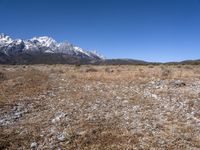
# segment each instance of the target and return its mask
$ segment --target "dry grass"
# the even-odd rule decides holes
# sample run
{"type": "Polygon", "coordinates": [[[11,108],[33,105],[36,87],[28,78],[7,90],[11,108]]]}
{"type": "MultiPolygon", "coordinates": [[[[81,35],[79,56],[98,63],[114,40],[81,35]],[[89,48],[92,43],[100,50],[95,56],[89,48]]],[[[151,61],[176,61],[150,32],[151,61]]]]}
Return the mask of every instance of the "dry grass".
{"type": "Polygon", "coordinates": [[[1,82],[7,79],[6,74],[2,72],[0,72],[0,82],[1,82]]]}
{"type": "Polygon", "coordinates": [[[89,72],[98,72],[98,70],[94,68],[90,67],[91,68],[88,68],[84,71],[89,72]]]}
{"type": "Polygon", "coordinates": [[[40,92],[48,90],[49,87],[50,89],[50,85],[48,82],[48,75],[42,71],[30,68],[30,69],[25,70],[21,69],[19,69],[12,71],[8,71],[6,75],[6,77],[3,73],[2,78],[7,79],[6,81],[1,83],[0,86],[1,91],[0,92],[0,103],[5,102],[5,103],[9,102],[10,103],[22,98],[25,97],[35,96],[40,92]]]}
{"type": "Polygon", "coordinates": [[[172,149],[200,149],[200,132],[199,128],[200,116],[200,105],[199,101],[200,89],[200,66],[112,66],[81,66],[59,65],[34,65],[32,66],[0,66],[0,133],[0,149],[30,149],[33,142],[37,143],[35,149],[92,149],[96,150],[113,149],[172,149]]]}

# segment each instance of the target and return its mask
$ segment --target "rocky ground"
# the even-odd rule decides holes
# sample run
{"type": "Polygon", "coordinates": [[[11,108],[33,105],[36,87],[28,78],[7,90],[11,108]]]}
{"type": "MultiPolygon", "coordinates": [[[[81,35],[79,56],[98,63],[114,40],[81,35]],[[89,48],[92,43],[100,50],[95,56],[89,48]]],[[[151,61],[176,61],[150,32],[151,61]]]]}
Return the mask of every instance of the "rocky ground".
{"type": "Polygon", "coordinates": [[[85,149],[114,149],[135,150],[139,149],[164,150],[196,150],[200,149],[200,66],[105,66],[80,66],[58,65],[9,66],[8,66],[1,65],[0,71],[0,149],[17,149],[21,150],[25,149],[40,150],[51,149],[55,150],[76,149],[80,150],[85,149]]]}

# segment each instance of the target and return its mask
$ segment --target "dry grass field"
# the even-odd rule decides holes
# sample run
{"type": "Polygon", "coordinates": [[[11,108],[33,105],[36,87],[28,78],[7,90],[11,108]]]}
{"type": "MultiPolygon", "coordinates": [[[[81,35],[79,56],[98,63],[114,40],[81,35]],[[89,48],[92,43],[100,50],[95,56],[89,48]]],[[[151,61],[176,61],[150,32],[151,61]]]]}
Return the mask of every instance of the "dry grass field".
{"type": "Polygon", "coordinates": [[[151,65],[147,66],[83,66],[61,65],[46,65],[14,66],[0,65],[0,149],[27,150],[25,149],[40,150],[85,150],[89,149],[94,150],[194,150],[200,150],[200,66],[191,66],[183,65],[169,66],[165,65],[155,66],[151,65]]]}

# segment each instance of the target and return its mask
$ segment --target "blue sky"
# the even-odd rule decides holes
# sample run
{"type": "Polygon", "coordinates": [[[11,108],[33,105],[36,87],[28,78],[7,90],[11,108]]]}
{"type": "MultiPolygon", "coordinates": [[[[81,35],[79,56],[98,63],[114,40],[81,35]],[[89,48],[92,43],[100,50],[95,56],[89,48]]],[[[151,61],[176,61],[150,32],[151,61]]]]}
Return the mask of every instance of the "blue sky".
{"type": "Polygon", "coordinates": [[[140,59],[148,61],[159,61],[163,62],[170,61],[178,61],[186,59],[200,59],[200,0],[0,0],[0,32],[5,33],[14,38],[20,38],[27,39],[36,36],[41,36],[45,35],[50,36],[59,41],[67,40],[85,49],[92,50],[94,49],[108,58],[127,58],[140,59]]]}

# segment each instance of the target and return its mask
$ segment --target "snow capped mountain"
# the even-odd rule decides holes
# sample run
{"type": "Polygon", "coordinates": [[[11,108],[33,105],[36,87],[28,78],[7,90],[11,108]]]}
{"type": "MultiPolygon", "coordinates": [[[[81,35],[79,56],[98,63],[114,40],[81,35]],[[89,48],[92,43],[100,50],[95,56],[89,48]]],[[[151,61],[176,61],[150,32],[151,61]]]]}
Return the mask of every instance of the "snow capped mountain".
{"type": "Polygon", "coordinates": [[[13,42],[13,40],[8,36],[4,34],[0,34],[0,44],[9,44],[13,42]]]}
{"type": "Polygon", "coordinates": [[[50,37],[45,36],[41,37],[37,37],[39,38],[35,37],[29,40],[32,42],[35,43],[35,44],[40,46],[53,48],[57,48],[58,43],[52,38],[50,37]]]}
{"type": "Polygon", "coordinates": [[[104,58],[94,52],[87,51],[82,49],[82,48],[75,46],[72,44],[68,42],[64,42],[60,43],[56,42],[53,38],[46,36],[39,37],[35,37],[31,39],[27,40],[18,39],[14,39],[14,40],[7,35],[3,34],[0,34],[0,55],[12,56],[24,54],[35,55],[37,54],[38,56],[41,54],[61,54],[74,57],[76,58],[83,59],[100,60],[104,58]]]}

